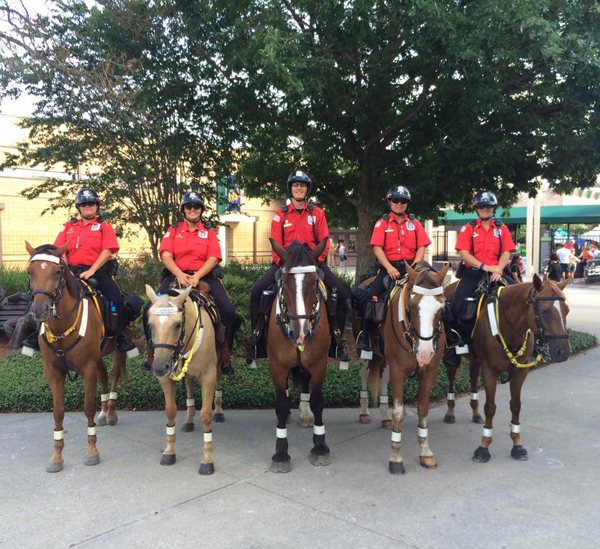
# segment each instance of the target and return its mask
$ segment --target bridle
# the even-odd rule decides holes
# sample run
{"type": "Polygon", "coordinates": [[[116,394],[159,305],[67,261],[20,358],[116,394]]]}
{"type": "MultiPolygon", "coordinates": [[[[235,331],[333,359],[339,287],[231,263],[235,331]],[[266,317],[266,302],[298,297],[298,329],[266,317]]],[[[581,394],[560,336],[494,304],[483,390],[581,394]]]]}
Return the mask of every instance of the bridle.
{"type": "Polygon", "coordinates": [[[534,288],[533,285],[528,294],[526,303],[528,308],[533,304],[534,318],[537,330],[535,344],[536,350],[540,351],[549,356],[549,340],[566,339],[570,338],[568,334],[547,334],[544,330],[539,313],[538,301],[565,301],[565,298],[560,296],[539,296],[534,293],[534,288]]]}
{"type": "MultiPolygon", "coordinates": [[[[39,261],[45,261],[57,264],[60,266],[60,274],[58,286],[55,292],[51,292],[47,290],[31,290],[30,279],[28,282],[28,300],[32,301],[36,294],[40,294],[48,296],[51,300],[51,312],[52,316],[58,319],[61,319],[57,312],[57,306],[63,294],[63,289],[66,281],[65,274],[65,263],[55,255],[39,253],[31,257],[30,262],[39,261]]],[[[76,308],[81,298],[81,293],[78,300],[78,302],[75,307],[76,308]]],[[[72,311],[67,317],[71,315],[72,311]]]]}

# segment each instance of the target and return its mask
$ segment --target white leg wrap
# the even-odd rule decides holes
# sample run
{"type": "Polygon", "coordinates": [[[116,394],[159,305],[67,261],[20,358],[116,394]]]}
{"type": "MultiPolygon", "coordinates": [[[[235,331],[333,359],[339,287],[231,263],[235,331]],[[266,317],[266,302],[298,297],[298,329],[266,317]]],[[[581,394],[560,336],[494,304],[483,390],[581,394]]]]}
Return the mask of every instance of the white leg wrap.
{"type": "Polygon", "coordinates": [[[282,429],[278,428],[276,428],[276,437],[279,438],[287,438],[287,428],[282,429]]]}
{"type": "Polygon", "coordinates": [[[427,438],[428,436],[428,428],[424,428],[418,427],[418,437],[421,438],[427,438]]]}
{"type": "Polygon", "coordinates": [[[166,429],[166,434],[169,435],[175,435],[175,425],[173,426],[168,426],[167,424],[166,429]]]}
{"type": "Polygon", "coordinates": [[[489,429],[488,429],[484,427],[483,430],[483,437],[486,437],[491,438],[493,434],[493,428],[489,429]]]}
{"type": "Polygon", "coordinates": [[[212,443],[212,431],[210,432],[205,432],[203,433],[203,437],[204,443],[212,443]]]}
{"type": "Polygon", "coordinates": [[[195,399],[191,398],[193,399],[186,399],[186,406],[189,407],[195,407],[195,399]]]}
{"type": "Polygon", "coordinates": [[[215,390],[215,398],[222,398],[222,390],[215,390]]]}
{"type": "Polygon", "coordinates": [[[392,442],[395,442],[400,443],[401,441],[401,432],[397,432],[393,431],[392,430],[391,437],[392,442]]]}
{"type": "Polygon", "coordinates": [[[248,366],[249,369],[257,369],[257,364],[255,360],[253,360],[248,366]]]}
{"type": "Polygon", "coordinates": [[[117,392],[110,392],[109,395],[109,399],[112,400],[117,400],[117,392]]]}
{"type": "Polygon", "coordinates": [[[320,426],[314,425],[313,428],[313,433],[316,435],[325,435],[325,427],[324,425],[320,426]]]}
{"type": "Polygon", "coordinates": [[[310,400],[310,394],[308,393],[301,393],[300,396],[300,401],[303,402],[309,402],[310,400]]]}
{"type": "Polygon", "coordinates": [[[344,371],[349,369],[349,362],[345,361],[340,361],[339,364],[339,369],[344,371]]]}
{"type": "Polygon", "coordinates": [[[455,399],[455,394],[453,393],[448,392],[447,395],[447,400],[451,400],[454,401],[455,399]]]}
{"type": "Polygon", "coordinates": [[[54,434],[54,436],[53,437],[55,441],[63,440],[64,438],[64,430],[56,431],[55,429],[54,434]]]}
{"type": "Polygon", "coordinates": [[[107,394],[101,394],[101,402],[107,402],[109,399],[109,393],[105,393],[107,394]]]}
{"type": "Polygon", "coordinates": [[[96,426],[90,427],[88,425],[87,432],[88,436],[96,436],[96,426]]]}
{"type": "Polygon", "coordinates": [[[380,395],[379,402],[380,400],[380,404],[388,404],[389,400],[389,399],[388,395],[380,395]]]}
{"type": "Polygon", "coordinates": [[[479,400],[478,397],[478,393],[470,393],[470,399],[473,400],[479,400]]]}
{"type": "Polygon", "coordinates": [[[360,397],[361,399],[365,399],[368,398],[368,391],[364,390],[361,390],[360,393],[360,397]]]}
{"type": "Polygon", "coordinates": [[[521,428],[520,423],[518,426],[512,423],[510,424],[511,432],[517,434],[521,432],[521,428]]]}

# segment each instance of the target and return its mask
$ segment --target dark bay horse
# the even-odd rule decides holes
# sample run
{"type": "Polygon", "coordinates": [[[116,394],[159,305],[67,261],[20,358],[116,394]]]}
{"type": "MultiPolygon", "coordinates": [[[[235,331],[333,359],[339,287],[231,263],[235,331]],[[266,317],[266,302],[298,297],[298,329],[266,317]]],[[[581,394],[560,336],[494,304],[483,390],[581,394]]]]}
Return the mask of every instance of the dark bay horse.
{"type": "MultiPolygon", "coordinates": [[[[391,447],[392,451],[389,463],[389,471],[393,474],[405,474],[405,468],[400,454],[402,425],[405,417],[404,393],[404,381],[415,371],[419,379],[418,414],[418,440],[421,448],[420,463],[424,468],[435,468],[437,463],[429,447],[427,422],[430,394],[437,375],[445,343],[445,334],[442,319],[442,313],[445,302],[442,284],[450,266],[448,263],[439,274],[431,270],[427,262],[419,262],[414,269],[407,264],[407,278],[402,285],[399,281],[391,297],[385,322],[379,327],[379,334],[383,341],[385,350],[382,355],[377,345],[372,346],[375,349],[373,359],[369,361],[369,377],[373,397],[375,401],[379,392],[382,371],[387,360],[393,399],[391,447]]],[[[355,331],[359,326],[355,321],[355,331]]]]}
{"type": "MultiPolygon", "coordinates": [[[[153,374],[157,377],[165,396],[165,409],[167,417],[166,438],[166,447],[161,459],[161,465],[172,465],[176,462],[175,445],[176,440],[175,421],[177,410],[175,395],[176,381],[185,378],[187,393],[187,416],[182,431],[193,431],[194,423],[195,403],[193,399],[193,380],[198,379],[202,389],[202,405],[200,415],[203,426],[203,456],[198,474],[209,475],[214,472],[214,463],[212,457],[212,432],[211,427],[213,416],[212,405],[216,387],[217,395],[220,401],[220,370],[217,366],[218,359],[214,327],[209,315],[205,308],[189,298],[191,287],[181,291],[175,290],[174,295],[164,294],[158,297],[150,286],[146,285],[146,291],[151,303],[148,313],[148,325],[152,338],[152,347],[154,351],[154,359],[151,367],[153,374]]],[[[206,292],[209,285],[204,284],[206,292]]]]}
{"type": "MultiPolygon", "coordinates": [[[[291,471],[291,460],[288,450],[287,429],[286,424],[290,411],[290,400],[286,393],[288,377],[293,368],[300,367],[304,381],[309,377],[312,390],[309,401],[314,418],[313,437],[314,446],[311,450],[310,461],[313,465],[326,465],[330,464],[329,449],[325,442],[325,429],[322,418],[324,405],[322,388],[327,366],[327,361],[330,339],[326,305],[316,261],[325,248],[326,238],[311,251],[295,240],[286,250],[271,238],[272,248],[281,259],[281,276],[278,283],[278,294],[272,307],[269,323],[268,352],[270,372],[276,389],[277,397],[275,409],[277,414],[276,449],[270,468],[272,472],[285,473],[291,471]]],[[[306,380],[303,392],[307,391],[306,380]]]]}
{"type": "MultiPolygon", "coordinates": [[[[482,463],[490,460],[489,447],[492,443],[493,419],[496,411],[495,396],[498,376],[503,372],[510,373],[510,407],[512,414],[510,433],[513,444],[510,456],[519,461],[527,460],[527,450],[521,445],[520,432],[521,389],[530,367],[536,365],[542,357],[541,353],[535,351],[535,339],[554,362],[564,362],[570,357],[570,346],[567,333],[566,320],[569,310],[563,290],[568,281],[564,281],[560,284],[550,281],[544,282],[535,274],[531,283],[521,283],[500,288],[497,298],[492,299],[484,298],[473,334],[470,358],[471,402],[474,422],[481,423],[477,397],[477,380],[481,371],[486,394],[485,415],[482,444],[475,450],[473,460],[482,463]]],[[[448,368],[449,390],[448,408],[444,422],[454,423],[454,381],[458,368],[448,368]]],[[[449,301],[453,298],[458,282],[446,287],[446,296],[449,301]]]]}
{"type": "MultiPolygon", "coordinates": [[[[64,417],[65,377],[70,370],[83,377],[85,389],[84,411],[88,421],[88,449],[84,463],[89,466],[99,464],[99,454],[96,446],[95,397],[98,376],[102,387],[102,410],[98,419],[98,425],[117,424],[116,401],[117,397],[116,386],[121,374],[125,375],[126,354],[116,352],[113,338],[101,349],[103,334],[103,319],[92,298],[83,296],[82,286],[72,273],[62,257],[68,244],[58,248],[52,245],[45,245],[35,248],[26,242],[26,248],[30,255],[30,261],[27,269],[32,299],[32,314],[35,320],[43,323],[38,340],[44,364],[44,372],[53,394],[54,434],[54,450],[47,472],[60,472],[63,467],[62,451],[64,447],[64,436],[63,423],[64,417]],[[102,358],[114,351],[111,379],[111,388],[109,393],[107,368],[102,358]]],[[[129,327],[128,337],[132,333],[129,327]]]]}

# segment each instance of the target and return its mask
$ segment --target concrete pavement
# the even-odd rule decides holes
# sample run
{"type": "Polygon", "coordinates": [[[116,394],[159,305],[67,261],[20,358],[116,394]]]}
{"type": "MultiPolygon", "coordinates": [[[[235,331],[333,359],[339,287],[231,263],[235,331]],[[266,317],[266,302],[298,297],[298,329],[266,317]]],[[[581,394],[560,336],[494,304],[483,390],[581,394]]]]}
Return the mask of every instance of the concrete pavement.
{"type": "MultiPolygon", "coordinates": [[[[522,440],[529,452],[528,462],[515,462],[510,456],[508,387],[500,385],[491,462],[476,465],[470,458],[481,439],[481,426],[471,423],[468,398],[457,399],[456,425],[443,424],[444,405],[432,409],[429,417],[430,445],[438,461],[438,469],[426,470],[419,467],[415,412],[409,411],[402,434],[406,475],[394,478],[386,471],[390,450],[390,432],[379,427],[378,411],[373,410],[371,425],[358,424],[358,409],[327,409],[324,416],[332,465],[318,469],[308,463],[312,431],[298,426],[296,409],[288,430],[293,470],[285,476],[267,471],[275,444],[275,411],[225,410],[226,422],[214,425],[215,474],[209,477],[198,476],[202,444],[202,430],[177,434],[177,463],[170,468],[158,465],[165,442],[165,417],[163,412],[120,412],[118,426],[99,428],[98,443],[102,461],[97,467],[85,467],[86,433],[84,413],[67,413],[63,472],[52,475],[44,472],[52,450],[52,414],[0,414],[0,547],[14,548],[121,547],[313,547],[526,548],[591,548],[600,546],[600,477],[597,472],[600,449],[600,349],[593,349],[566,362],[532,372],[523,389],[522,440]]],[[[570,327],[599,334],[600,287],[572,286],[567,290],[571,312],[567,321],[570,327]]],[[[179,429],[185,416],[182,411],[176,420],[179,429]]]]}

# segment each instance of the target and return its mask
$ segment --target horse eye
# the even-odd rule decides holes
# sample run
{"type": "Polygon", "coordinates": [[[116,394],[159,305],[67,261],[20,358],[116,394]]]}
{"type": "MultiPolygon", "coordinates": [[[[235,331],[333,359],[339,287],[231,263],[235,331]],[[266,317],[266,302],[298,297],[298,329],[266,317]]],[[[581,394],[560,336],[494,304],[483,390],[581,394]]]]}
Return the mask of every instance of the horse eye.
{"type": "Polygon", "coordinates": [[[174,329],[178,330],[181,329],[182,325],[182,323],[181,322],[177,322],[174,326],[174,329]]]}

